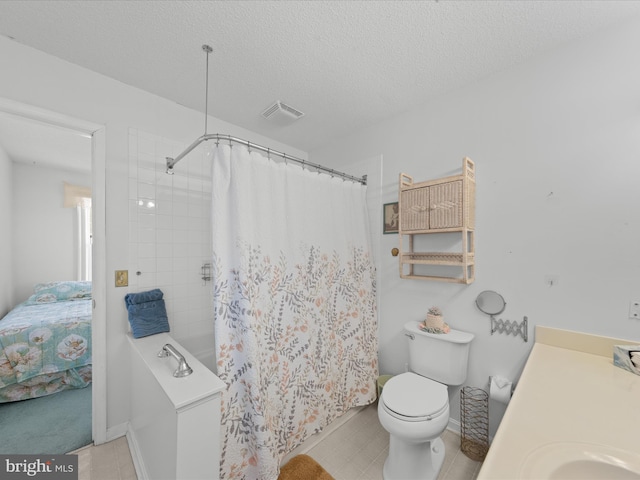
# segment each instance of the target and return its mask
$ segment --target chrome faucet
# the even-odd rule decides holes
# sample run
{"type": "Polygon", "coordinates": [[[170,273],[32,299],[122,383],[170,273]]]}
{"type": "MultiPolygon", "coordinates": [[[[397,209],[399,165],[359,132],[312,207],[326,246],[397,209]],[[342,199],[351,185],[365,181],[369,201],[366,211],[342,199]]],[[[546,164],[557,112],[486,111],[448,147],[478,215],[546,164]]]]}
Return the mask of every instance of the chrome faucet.
{"type": "Polygon", "coordinates": [[[193,371],[191,367],[187,363],[183,355],[174,347],[170,344],[165,344],[161,350],[158,354],[159,358],[171,356],[178,361],[178,368],[174,371],[173,376],[176,377],[184,377],[190,375],[193,371]]]}

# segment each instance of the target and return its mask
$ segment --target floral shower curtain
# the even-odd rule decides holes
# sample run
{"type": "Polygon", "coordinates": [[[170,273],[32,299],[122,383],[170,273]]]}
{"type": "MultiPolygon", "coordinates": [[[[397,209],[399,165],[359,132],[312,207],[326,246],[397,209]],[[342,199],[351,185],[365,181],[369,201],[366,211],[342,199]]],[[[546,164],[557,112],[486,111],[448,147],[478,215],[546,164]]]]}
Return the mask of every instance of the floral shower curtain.
{"type": "Polygon", "coordinates": [[[376,399],[377,357],[377,316],[375,294],[375,269],[369,246],[364,186],[269,159],[242,146],[219,145],[213,148],[213,265],[216,351],[219,377],[228,385],[223,397],[221,478],[277,479],[281,459],[309,436],[319,431],[350,408],[370,403],[376,399]]]}

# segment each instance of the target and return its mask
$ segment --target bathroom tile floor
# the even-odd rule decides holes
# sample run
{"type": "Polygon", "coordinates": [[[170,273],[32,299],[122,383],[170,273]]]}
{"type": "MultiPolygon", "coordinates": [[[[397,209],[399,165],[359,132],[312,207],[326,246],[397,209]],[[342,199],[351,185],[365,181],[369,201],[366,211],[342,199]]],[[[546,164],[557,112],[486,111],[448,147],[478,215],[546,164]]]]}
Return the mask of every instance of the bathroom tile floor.
{"type": "MultiPolygon", "coordinates": [[[[297,452],[308,454],[324,467],[336,480],[382,480],[383,465],[388,453],[389,435],[379,423],[377,415],[377,402],[364,408],[309,449],[297,452]]],[[[126,437],[122,437],[99,446],[88,446],[72,452],[78,455],[79,471],[79,480],[137,480],[126,437]]],[[[460,450],[460,436],[448,430],[442,436],[446,449],[445,462],[437,479],[442,480],[473,480],[477,477],[481,463],[468,458],[460,450]]]]}
{"type": "MultiPolygon", "coordinates": [[[[389,435],[379,423],[377,413],[377,402],[366,407],[330,434],[319,443],[305,453],[313,458],[320,464],[337,480],[382,480],[382,473],[384,462],[388,454],[389,440],[389,435]]],[[[460,436],[448,430],[441,436],[445,444],[446,452],[444,464],[438,477],[439,480],[472,480],[476,478],[480,469],[481,463],[470,459],[460,451],[460,436]]]]}
{"type": "Polygon", "coordinates": [[[126,437],[121,437],[110,442],[97,446],[92,445],[84,447],[73,452],[70,452],[78,455],[78,480],[137,480],[137,476],[135,470],[126,437]]]}

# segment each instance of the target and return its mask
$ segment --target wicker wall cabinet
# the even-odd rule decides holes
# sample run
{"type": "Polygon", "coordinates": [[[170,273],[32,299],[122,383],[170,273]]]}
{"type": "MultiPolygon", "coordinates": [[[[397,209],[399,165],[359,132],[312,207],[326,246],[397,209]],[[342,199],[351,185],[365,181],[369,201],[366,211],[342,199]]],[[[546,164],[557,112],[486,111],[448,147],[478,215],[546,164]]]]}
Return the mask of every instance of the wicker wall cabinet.
{"type": "MultiPolygon", "coordinates": [[[[474,235],[475,229],[475,166],[472,160],[466,157],[463,160],[462,174],[418,183],[414,183],[413,178],[401,172],[399,179],[399,239],[400,245],[399,262],[401,278],[430,280],[469,284],[474,281],[475,267],[474,235]],[[461,235],[461,252],[419,252],[414,250],[417,236],[438,234],[457,233],[461,235]],[[428,273],[428,268],[414,268],[418,265],[448,267],[437,269],[437,274],[428,273]],[[450,271],[455,273],[449,276],[450,271]]],[[[421,239],[421,245],[426,242],[421,239]]]]}

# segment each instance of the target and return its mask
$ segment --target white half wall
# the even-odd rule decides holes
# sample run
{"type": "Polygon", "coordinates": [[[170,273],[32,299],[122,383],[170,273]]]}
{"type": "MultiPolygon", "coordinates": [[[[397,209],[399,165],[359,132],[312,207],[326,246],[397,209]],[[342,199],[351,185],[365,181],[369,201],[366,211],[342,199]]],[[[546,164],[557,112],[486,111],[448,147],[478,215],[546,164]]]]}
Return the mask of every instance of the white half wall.
{"type": "MultiPolygon", "coordinates": [[[[476,83],[444,95],[408,113],[364,129],[309,154],[312,162],[338,167],[380,155],[384,158],[381,202],[376,213],[382,216],[382,204],[397,201],[398,175],[402,171],[421,181],[459,173],[463,156],[474,159],[477,170],[476,282],[468,286],[398,278],[398,258],[389,252],[398,243],[397,235],[379,235],[381,246],[380,275],[380,372],[394,374],[404,371],[407,358],[402,326],[408,319],[422,320],[431,305],[442,306],[446,321],[454,328],[475,333],[471,349],[467,384],[488,389],[488,375],[499,375],[517,380],[534,340],[534,325],[543,325],[640,341],[640,321],[627,318],[630,300],[640,300],[640,63],[638,57],[640,22],[634,21],[603,31],[476,83]],[[489,318],[476,309],[474,300],[482,290],[494,290],[503,295],[508,305],[501,318],[519,321],[526,315],[529,319],[529,344],[514,336],[490,335],[489,318]],[[548,275],[558,278],[552,287],[546,283],[548,275]]],[[[501,418],[505,407],[491,401],[492,434],[501,418]]],[[[459,418],[459,388],[450,389],[452,418],[459,418]]]]}

